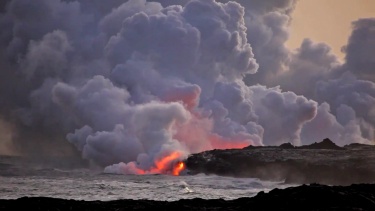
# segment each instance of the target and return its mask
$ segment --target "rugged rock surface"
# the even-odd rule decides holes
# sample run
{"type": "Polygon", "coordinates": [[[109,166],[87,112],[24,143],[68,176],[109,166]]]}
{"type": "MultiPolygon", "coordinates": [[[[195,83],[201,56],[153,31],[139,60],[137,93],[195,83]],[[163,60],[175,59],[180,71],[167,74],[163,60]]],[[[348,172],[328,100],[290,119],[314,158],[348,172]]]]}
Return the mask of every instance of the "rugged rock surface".
{"type": "Polygon", "coordinates": [[[334,185],[346,185],[362,183],[375,183],[375,146],[369,145],[353,144],[342,147],[336,146],[330,139],[326,139],[321,142],[306,146],[296,147],[290,144],[284,144],[280,146],[257,147],[251,146],[242,149],[222,150],[213,150],[191,155],[185,162],[191,174],[199,173],[214,174],[226,176],[243,177],[253,177],[265,180],[285,181],[287,183],[307,184],[314,183],[334,185]]]}
{"type": "Polygon", "coordinates": [[[221,199],[211,200],[198,199],[182,200],[170,202],[163,201],[141,200],[94,201],[81,201],[47,198],[31,198],[25,197],[14,200],[0,200],[0,210],[23,210],[27,208],[31,210],[48,210],[52,211],[63,210],[78,210],[83,211],[88,210],[92,211],[111,210],[115,210],[119,211],[124,210],[191,210],[341,210],[375,210],[375,184],[365,184],[353,185],[346,187],[339,186],[333,187],[313,184],[311,185],[305,185],[284,189],[275,189],[266,194],[262,192],[251,198],[241,198],[234,200],[226,201],[221,199]]]}

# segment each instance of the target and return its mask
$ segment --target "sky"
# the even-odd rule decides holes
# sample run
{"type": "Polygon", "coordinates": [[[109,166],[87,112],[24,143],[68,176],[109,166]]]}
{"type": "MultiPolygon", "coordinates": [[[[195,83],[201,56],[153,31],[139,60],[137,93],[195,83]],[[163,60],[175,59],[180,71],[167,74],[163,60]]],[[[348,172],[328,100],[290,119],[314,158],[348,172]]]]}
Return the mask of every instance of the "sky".
{"type": "Polygon", "coordinates": [[[45,155],[77,156],[96,164],[106,172],[128,174],[173,173],[173,166],[190,154],[213,149],[241,148],[249,145],[262,146],[283,144],[306,145],[328,138],[341,147],[352,143],[375,144],[375,20],[372,1],[314,0],[234,0],[128,0],[8,0],[0,12],[0,153],[36,156],[45,155]]]}
{"type": "Polygon", "coordinates": [[[362,18],[373,17],[375,16],[375,0],[299,0],[292,15],[293,20],[292,20],[290,28],[290,38],[287,43],[290,48],[298,48],[304,38],[309,37],[315,41],[328,43],[332,48],[334,53],[342,58],[344,55],[341,51],[341,47],[345,45],[351,32],[351,25],[352,21],[362,18]]]}

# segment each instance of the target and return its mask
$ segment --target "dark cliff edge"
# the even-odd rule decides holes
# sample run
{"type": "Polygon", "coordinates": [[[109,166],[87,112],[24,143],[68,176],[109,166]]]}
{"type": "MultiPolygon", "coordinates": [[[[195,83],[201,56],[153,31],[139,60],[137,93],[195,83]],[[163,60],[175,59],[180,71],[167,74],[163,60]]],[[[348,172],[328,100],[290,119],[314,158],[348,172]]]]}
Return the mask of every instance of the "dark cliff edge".
{"type": "Polygon", "coordinates": [[[206,151],[201,153],[190,155],[185,162],[190,174],[202,173],[236,177],[251,177],[274,181],[284,181],[285,183],[304,184],[316,183],[330,185],[345,185],[375,182],[375,146],[371,145],[352,144],[341,147],[337,146],[330,139],[326,139],[321,142],[299,147],[295,147],[289,143],[278,146],[271,146],[261,147],[251,146],[241,149],[219,150],[206,151]]]}
{"type": "Polygon", "coordinates": [[[164,201],[140,200],[93,201],[82,201],[59,199],[54,198],[26,197],[13,200],[0,200],[0,210],[23,210],[28,207],[31,210],[48,210],[52,211],[63,210],[97,211],[106,210],[114,210],[118,211],[125,210],[220,210],[314,210],[375,210],[375,184],[360,184],[348,186],[329,186],[312,184],[310,185],[305,185],[283,189],[275,189],[267,193],[260,192],[255,197],[249,198],[241,198],[227,201],[222,199],[205,200],[200,198],[175,201],[170,202],[164,201]]]}

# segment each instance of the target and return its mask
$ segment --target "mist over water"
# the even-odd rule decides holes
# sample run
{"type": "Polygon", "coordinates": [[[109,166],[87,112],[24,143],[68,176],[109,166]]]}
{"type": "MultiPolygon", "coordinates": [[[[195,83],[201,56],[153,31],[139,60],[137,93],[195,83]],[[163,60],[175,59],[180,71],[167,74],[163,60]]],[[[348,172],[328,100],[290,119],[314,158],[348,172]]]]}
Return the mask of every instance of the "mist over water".
{"type": "Polygon", "coordinates": [[[298,49],[289,49],[284,45],[288,39],[290,21],[296,0],[250,0],[224,1],[204,0],[180,1],[112,0],[106,1],[92,0],[9,0],[0,11],[0,123],[10,130],[0,130],[2,136],[8,138],[0,140],[0,152],[8,154],[56,154],[73,156],[78,152],[79,156],[104,169],[105,173],[128,174],[171,174],[177,162],[186,158],[189,154],[214,149],[240,148],[250,145],[277,145],[288,142],[298,145],[308,144],[330,137],[338,146],[353,143],[373,144],[375,133],[375,59],[375,18],[356,20],[353,24],[353,31],[344,50],[346,54],[345,61],[341,63],[325,43],[316,43],[307,37],[298,49]]]}

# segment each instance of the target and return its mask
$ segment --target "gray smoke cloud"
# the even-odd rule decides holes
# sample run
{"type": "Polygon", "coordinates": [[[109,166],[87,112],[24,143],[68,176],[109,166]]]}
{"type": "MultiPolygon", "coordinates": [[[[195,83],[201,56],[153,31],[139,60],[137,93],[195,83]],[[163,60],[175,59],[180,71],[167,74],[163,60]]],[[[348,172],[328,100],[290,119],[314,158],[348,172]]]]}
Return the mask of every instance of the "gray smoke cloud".
{"type": "Polygon", "coordinates": [[[354,21],[352,35],[349,37],[348,44],[342,48],[346,54],[344,63],[340,63],[336,57],[330,51],[330,47],[323,43],[315,43],[308,39],[304,41],[299,49],[293,54],[288,70],[278,75],[281,87],[287,90],[290,90],[315,100],[320,103],[317,118],[310,122],[302,132],[302,136],[306,143],[311,143],[315,139],[321,139],[321,135],[314,133],[315,129],[321,128],[320,133],[334,140],[340,145],[348,144],[352,142],[369,143],[373,143],[375,133],[373,117],[374,113],[374,89],[375,85],[371,71],[375,68],[372,57],[374,35],[373,31],[375,20],[371,18],[354,21]],[[324,128],[318,125],[326,125],[324,128]]]}
{"type": "Polygon", "coordinates": [[[360,19],[352,23],[353,31],[349,39],[347,45],[343,47],[343,50],[346,54],[345,58],[346,64],[345,62],[344,68],[348,70],[358,77],[358,78],[375,82],[375,78],[374,74],[375,68],[375,58],[372,56],[375,52],[375,40],[374,42],[375,34],[375,18],[369,18],[365,19],[360,19]]]}
{"type": "Polygon", "coordinates": [[[286,49],[285,43],[288,39],[288,28],[296,0],[270,1],[250,0],[226,1],[202,0],[180,1],[112,0],[108,1],[68,0],[9,0],[0,15],[0,110],[1,124],[14,129],[5,145],[23,152],[41,152],[59,150],[65,153],[74,147],[83,158],[103,167],[105,172],[130,174],[157,173],[172,173],[174,163],[193,153],[214,149],[239,148],[250,145],[277,145],[288,142],[298,145],[311,143],[327,137],[342,145],[355,142],[370,143],[374,140],[374,86],[371,71],[373,64],[370,55],[372,49],[360,46],[371,46],[373,19],[361,20],[354,23],[353,33],[346,48],[346,62],[342,65],[327,45],[306,39],[296,51],[286,49]],[[365,56],[360,57],[357,51],[362,51],[365,56]]]}
{"type": "Polygon", "coordinates": [[[326,80],[334,77],[335,72],[337,72],[333,70],[341,65],[337,57],[331,53],[331,48],[327,45],[323,43],[315,43],[309,39],[305,39],[301,44],[301,46],[292,53],[289,54],[291,59],[287,70],[283,72],[278,74],[276,79],[278,83],[283,89],[287,90],[291,90],[297,94],[305,96],[308,98],[316,100],[316,83],[319,81],[326,80]]]}

